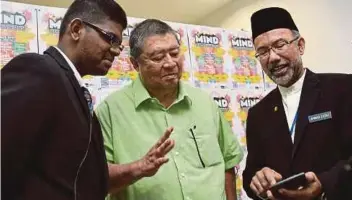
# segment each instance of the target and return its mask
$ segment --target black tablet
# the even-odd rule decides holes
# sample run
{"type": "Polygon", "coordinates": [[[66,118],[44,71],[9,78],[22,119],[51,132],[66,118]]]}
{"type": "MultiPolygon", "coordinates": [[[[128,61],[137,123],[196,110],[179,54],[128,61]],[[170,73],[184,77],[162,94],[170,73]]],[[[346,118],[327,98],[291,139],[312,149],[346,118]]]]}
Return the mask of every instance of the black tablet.
{"type": "Polygon", "coordinates": [[[295,190],[302,186],[302,187],[306,186],[307,182],[304,172],[297,174],[289,177],[285,179],[278,182],[274,185],[269,188],[270,191],[274,192],[282,188],[287,189],[295,190]]]}

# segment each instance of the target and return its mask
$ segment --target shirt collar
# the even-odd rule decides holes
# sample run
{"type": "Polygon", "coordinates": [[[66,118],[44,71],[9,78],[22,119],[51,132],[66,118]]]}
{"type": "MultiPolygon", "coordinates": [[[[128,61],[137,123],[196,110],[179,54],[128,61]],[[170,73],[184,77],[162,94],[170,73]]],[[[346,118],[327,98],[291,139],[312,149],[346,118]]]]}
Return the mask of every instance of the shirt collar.
{"type": "Polygon", "coordinates": [[[303,86],[304,79],[306,74],[306,69],[304,69],[304,73],[303,74],[298,81],[297,81],[292,85],[289,87],[278,86],[280,92],[283,97],[285,97],[291,94],[293,94],[301,91],[303,86]]]}
{"type": "MultiPolygon", "coordinates": [[[[145,101],[154,99],[155,98],[151,97],[149,93],[143,84],[139,76],[138,76],[132,84],[133,94],[134,92],[134,98],[135,108],[137,108],[145,101]]],[[[184,83],[181,82],[183,81],[180,81],[179,86],[179,92],[178,96],[176,100],[173,104],[177,103],[183,100],[187,100],[186,101],[191,104],[192,103],[191,99],[185,89],[184,83]]]]}
{"type": "Polygon", "coordinates": [[[85,87],[83,80],[81,76],[74,65],[68,57],[57,47],[55,47],[64,58],[70,67],[74,74],[74,75],[78,82],[81,87],[85,87]]]}

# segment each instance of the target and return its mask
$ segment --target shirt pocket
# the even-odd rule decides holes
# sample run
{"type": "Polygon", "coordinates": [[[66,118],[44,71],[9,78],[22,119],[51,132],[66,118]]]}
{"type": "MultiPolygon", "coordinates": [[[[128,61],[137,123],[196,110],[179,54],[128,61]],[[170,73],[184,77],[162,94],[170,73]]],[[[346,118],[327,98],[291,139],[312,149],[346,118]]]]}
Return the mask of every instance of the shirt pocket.
{"type": "Polygon", "coordinates": [[[218,141],[217,134],[212,128],[198,128],[198,127],[193,130],[193,135],[190,130],[187,139],[187,143],[194,152],[193,155],[195,155],[195,159],[197,160],[197,167],[205,168],[208,167],[216,166],[222,163],[223,162],[223,158],[218,141]]]}

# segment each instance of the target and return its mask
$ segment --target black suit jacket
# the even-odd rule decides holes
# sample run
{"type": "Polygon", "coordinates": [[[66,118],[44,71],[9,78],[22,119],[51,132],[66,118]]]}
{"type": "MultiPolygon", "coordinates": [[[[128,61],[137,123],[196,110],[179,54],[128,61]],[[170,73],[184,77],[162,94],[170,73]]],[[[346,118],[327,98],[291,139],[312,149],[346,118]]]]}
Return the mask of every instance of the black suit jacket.
{"type": "Polygon", "coordinates": [[[257,199],[250,188],[250,183],[252,178],[256,172],[264,167],[269,167],[276,171],[285,177],[298,173],[312,171],[316,173],[329,200],[334,199],[339,172],[349,157],[352,153],[352,75],[342,74],[316,74],[307,70],[303,85],[298,111],[298,116],[295,133],[295,141],[293,145],[291,139],[280,92],[277,88],[268,94],[265,98],[252,108],[249,111],[247,122],[247,141],[248,155],[246,163],[246,167],[243,175],[244,183],[244,189],[250,197],[257,199]],[[332,115],[331,119],[310,123],[307,116],[331,111],[332,115]]]}
{"type": "Polygon", "coordinates": [[[341,170],[339,174],[339,177],[337,185],[336,196],[337,198],[335,199],[352,199],[352,155],[349,159],[347,164],[341,170]]]}
{"type": "Polygon", "coordinates": [[[59,52],[55,48],[51,47],[42,55],[30,53],[20,55],[11,60],[1,71],[1,96],[2,110],[1,117],[2,121],[1,146],[2,197],[7,200],[14,199],[36,200],[40,199],[61,200],[74,200],[75,182],[78,200],[103,200],[107,191],[107,164],[103,145],[103,141],[99,123],[96,117],[90,115],[86,99],[79,84],[68,64],[59,52]]]}

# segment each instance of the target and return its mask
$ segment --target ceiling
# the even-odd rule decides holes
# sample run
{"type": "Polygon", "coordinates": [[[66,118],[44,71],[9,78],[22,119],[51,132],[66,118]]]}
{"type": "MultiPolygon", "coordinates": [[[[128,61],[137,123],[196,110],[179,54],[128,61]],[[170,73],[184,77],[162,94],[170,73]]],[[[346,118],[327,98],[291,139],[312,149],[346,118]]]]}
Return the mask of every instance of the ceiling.
{"type": "MultiPolygon", "coordinates": [[[[170,21],[192,24],[196,24],[204,20],[201,20],[218,9],[231,2],[236,0],[180,0],[176,1],[158,0],[116,0],[124,9],[129,17],[154,18],[170,21]]],[[[23,3],[66,8],[74,1],[72,0],[6,0],[10,1],[23,3]]]]}

